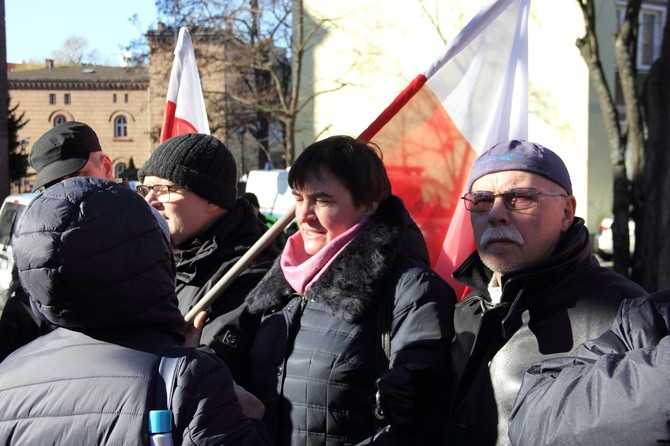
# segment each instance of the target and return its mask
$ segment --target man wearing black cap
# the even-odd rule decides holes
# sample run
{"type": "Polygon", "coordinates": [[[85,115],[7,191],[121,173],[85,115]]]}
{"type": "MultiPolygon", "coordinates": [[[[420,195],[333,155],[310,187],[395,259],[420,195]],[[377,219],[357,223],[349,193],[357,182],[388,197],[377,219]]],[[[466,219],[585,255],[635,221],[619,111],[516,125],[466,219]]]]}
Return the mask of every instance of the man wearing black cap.
{"type": "Polygon", "coordinates": [[[87,176],[113,180],[113,167],[109,156],[103,152],[96,134],[91,127],[84,123],[73,121],[68,121],[49,130],[36,141],[28,158],[29,163],[36,170],[36,177],[33,187],[33,191],[37,191],[43,187],[47,187],[65,178],[76,176],[87,176]]]}
{"type": "MultiPolygon", "coordinates": [[[[190,133],[170,138],[158,147],[137,173],[142,184],[137,190],[167,221],[175,251],[177,267],[177,293],[180,309],[184,315],[215,285],[261,236],[266,230],[246,199],[237,199],[237,174],[235,160],[226,146],[214,136],[190,133]]],[[[260,322],[258,317],[250,315],[244,303],[246,295],[266,273],[278,253],[271,247],[255,259],[212,305],[202,330],[201,345],[213,351],[226,362],[238,384],[246,387],[249,380],[249,353],[252,340],[260,322]]]]}
{"type": "Polygon", "coordinates": [[[609,328],[623,299],[647,294],[644,289],[609,269],[600,267],[590,249],[588,232],[582,219],[574,216],[576,205],[569,174],[562,160],[551,150],[531,142],[514,140],[501,143],[484,152],[473,164],[468,183],[468,192],[462,197],[465,208],[469,211],[477,249],[453,274],[454,278],[473,290],[456,306],[454,318],[455,334],[450,350],[454,391],[448,427],[448,440],[454,444],[492,445],[508,443],[507,422],[523,376],[528,367],[544,358],[568,352],[582,342],[597,336],[609,328]]]}
{"type": "Polygon", "coordinates": [[[173,444],[164,438],[154,442],[149,435],[149,411],[168,408],[172,413],[167,423],[175,445],[269,445],[263,423],[245,417],[234,393],[232,376],[220,359],[201,351],[182,347],[184,320],[178,308],[174,289],[175,267],[169,236],[157,216],[136,193],[114,182],[93,178],[69,178],[49,188],[27,207],[15,233],[14,251],[21,280],[36,313],[58,328],[12,354],[0,366],[0,445],[124,445],[173,444]]]}
{"type": "MultiPolygon", "coordinates": [[[[36,177],[33,187],[33,193],[67,178],[77,176],[87,176],[113,180],[113,171],[111,159],[103,152],[97,136],[91,127],[84,123],[73,121],[69,121],[48,130],[36,141],[28,158],[29,163],[36,170],[36,177]]],[[[14,290],[3,309],[0,318],[0,361],[16,349],[50,330],[48,323],[36,319],[29,308],[28,298],[21,286],[13,284],[10,288],[14,290]]],[[[14,267],[13,279],[18,285],[18,278],[14,267]]]]}

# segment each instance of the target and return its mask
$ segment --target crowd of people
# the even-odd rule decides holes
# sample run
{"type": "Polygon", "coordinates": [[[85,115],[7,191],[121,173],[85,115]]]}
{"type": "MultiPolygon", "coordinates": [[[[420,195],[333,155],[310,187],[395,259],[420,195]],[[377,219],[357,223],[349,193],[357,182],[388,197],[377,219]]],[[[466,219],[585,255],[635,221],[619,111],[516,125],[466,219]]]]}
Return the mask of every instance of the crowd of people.
{"type": "Polygon", "coordinates": [[[0,318],[0,339],[4,340],[0,368],[0,444],[149,444],[156,432],[148,420],[155,410],[168,410],[173,444],[361,445],[650,444],[670,442],[667,375],[670,365],[670,292],[650,294],[632,281],[600,265],[591,252],[585,221],[575,215],[576,204],[569,172],[559,155],[537,143],[515,140],[500,142],[481,154],[473,163],[462,203],[469,215],[477,249],[452,274],[470,292],[459,302],[448,283],[431,269],[424,237],[400,198],[393,194],[379,146],[346,136],[334,136],[313,143],[298,156],[287,175],[296,203],[297,232],[255,253],[253,259],[191,323],[184,319],[269,229],[251,196],[238,196],[236,162],[226,145],[213,136],[193,133],[169,138],[156,149],[138,172],[141,185],[134,191],[111,180],[111,163],[90,126],[70,121],[47,132],[35,144],[29,160],[37,175],[35,187],[41,191],[23,213],[12,237],[18,283],[0,318]]]}

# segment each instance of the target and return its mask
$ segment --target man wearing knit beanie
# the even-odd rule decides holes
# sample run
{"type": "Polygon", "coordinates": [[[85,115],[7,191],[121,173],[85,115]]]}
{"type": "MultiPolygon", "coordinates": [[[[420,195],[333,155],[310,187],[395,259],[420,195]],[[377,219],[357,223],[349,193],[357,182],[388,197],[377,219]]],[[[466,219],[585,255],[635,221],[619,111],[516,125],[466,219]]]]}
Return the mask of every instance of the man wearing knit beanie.
{"type": "Polygon", "coordinates": [[[622,299],[647,294],[641,287],[609,269],[601,268],[591,252],[588,232],[582,219],[575,216],[576,203],[568,170],[559,155],[539,144],[527,141],[513,140],[497,144],[480,155],[472,167],[463,203],[470,216],[477,249],[452,275],[471,290],[455,310],[454,321],[455,335],[450,350],[453,383],[455,396],[447,424],[448,438],[456,444],[477,445],[508,444],[507,423],[524,373],[533,364],[547,357],[567,353],[580,343],[597,336],[609,329],[622,299]]]}
{"type": "MultiPolygon", "coordinates": [[[[266,229],[246,200],[237,199],[237,175],[235,159],[227,147],[214,136],[191,133],[173,137],[162,143],[139,170],[138,177],[143,184],[136,189],[167,221],[175,251],[177,274],[176,290],[182,315],[186,315],[205,294],[211,289],[263,234],[266,229]]],[[[249,378],[249,349],[260,320],[247,312],[244,300],[247,294],[266,273],[278,253],[271,247],[257,257],[223,293],[208,310],[200,341],[202,348],[210,350],[226,362],[238,384],[246,388],[249,378]]]]}

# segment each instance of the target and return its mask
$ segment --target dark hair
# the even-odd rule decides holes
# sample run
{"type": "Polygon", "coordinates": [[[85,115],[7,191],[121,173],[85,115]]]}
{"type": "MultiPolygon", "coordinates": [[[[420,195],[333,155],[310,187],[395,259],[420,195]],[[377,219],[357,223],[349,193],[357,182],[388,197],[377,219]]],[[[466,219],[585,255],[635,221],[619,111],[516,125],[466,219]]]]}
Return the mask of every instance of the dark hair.
{"type": "Polygon", "coordinates": [[[318,180],[322,180],[321,169],[326,167],[339,179],[352,195],[353,203],[357,206],[383,201],[391,195],[391,185],[386,172],[379,147],[372,143],[366,143],[347,136],[333,136],[317,142],[307,147],[297,158],[289,170],[288,183],[291,188],[299,188],[303,187],[309,175],[314,174],[318,180]]]}

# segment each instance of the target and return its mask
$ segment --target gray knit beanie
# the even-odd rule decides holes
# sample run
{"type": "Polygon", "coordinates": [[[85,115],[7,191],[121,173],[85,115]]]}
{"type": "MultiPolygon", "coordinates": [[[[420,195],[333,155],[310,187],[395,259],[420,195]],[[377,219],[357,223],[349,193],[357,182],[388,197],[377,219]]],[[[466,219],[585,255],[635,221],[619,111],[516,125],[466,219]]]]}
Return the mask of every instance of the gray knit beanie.
{"type": "Polygon", "coordinates": [[[139,171],[138,176],[139,180],[143,182],[146,176],[155,176],[169,180],[193,192],[204,199],[228,209],[234,207],[237,195],[237,175],[235,159],[227,147],[215,137],[209,135],[194,133],[189,133],[176,136],[168,139],[159,145],[139,171]]]}

